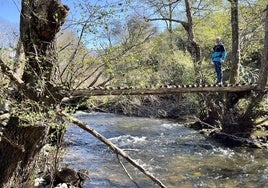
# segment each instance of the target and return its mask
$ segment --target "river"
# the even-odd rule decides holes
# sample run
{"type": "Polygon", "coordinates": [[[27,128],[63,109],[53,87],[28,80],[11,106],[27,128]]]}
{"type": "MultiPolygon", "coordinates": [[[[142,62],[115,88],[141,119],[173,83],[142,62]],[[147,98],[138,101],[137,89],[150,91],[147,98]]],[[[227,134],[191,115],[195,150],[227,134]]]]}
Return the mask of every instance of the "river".
{"type": "MultiPolygon", "coordinates": [[[[178,188],[183,187],[187,188],[210,187],[228,188],[237,187],[245,188],[250,187],[259,188],[268,187],[268,167],[267,150],[240,148],[231,149],[223,147],[212,141],[205,138],[199,133],[180,124],[171,121],[147,118],[131,117],[121,115],[105,113],[90,113],[78,112],[74,115],[82,121],[87,123],[93,128],[106,137],[112,142],[121,148],[126,150],[129,155],[158,178],[169,188],[178,188]]],[[[65,140],[68,146],[62,164],[70,168],[79,169],[86,168],[89,172],[89,179],[85,182],[84,187],[89,188],[135,188],[136,186],[130,180],[123,169],[120,165],[116,156],[107,146],[88,133],[82,130],[74,125],[70,125],[65,136],[65,140]]],[[[152,188],[159,187],[124,160],[120,158],[130,174],[141,188],[152,188]]]]}

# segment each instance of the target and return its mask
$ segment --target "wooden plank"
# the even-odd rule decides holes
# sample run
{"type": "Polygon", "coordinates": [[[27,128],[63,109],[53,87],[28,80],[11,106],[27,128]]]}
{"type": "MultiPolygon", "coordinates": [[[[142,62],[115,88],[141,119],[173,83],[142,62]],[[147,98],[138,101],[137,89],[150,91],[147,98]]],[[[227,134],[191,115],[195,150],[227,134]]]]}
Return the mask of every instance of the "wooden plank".
{"type": "Polygon", "coordinates": [[[254,90],[256,86],[254,85],[245,85],[223,86],[217,86],[213,85],[215,86],[199,87],[191,87],[187,86],[175,87],[169,87],[147,88],[117,88],[112,90],[104,88],[92,88],[82,89],[76,90],[71,92],[70,95],[75,97],[80,96],[92,96],[113,95],[163,95],[170,94],[191,93],[195,93],[216,92],[241,92],[254,90]]]}

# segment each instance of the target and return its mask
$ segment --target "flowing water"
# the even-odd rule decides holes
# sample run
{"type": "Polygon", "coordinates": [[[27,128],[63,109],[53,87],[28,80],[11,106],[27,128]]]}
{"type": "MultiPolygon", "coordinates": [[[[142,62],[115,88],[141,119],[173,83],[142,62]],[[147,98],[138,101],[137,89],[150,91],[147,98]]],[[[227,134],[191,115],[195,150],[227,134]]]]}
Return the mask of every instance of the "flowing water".
{"type": "MultiPolygon", "coordinates": [[[[241,188],[250,187],[259,188],[268,187],[268,167],[267,150],[239,148],[233,149],[223,147],[210,140],[206,139],[196,131],[189,129],[180,124],[165,120],[122,116],[121,115],[100,113],[89,113],[77,112],[76,117],[89,125],[125,151],[134,159],[158,178],[169,188],[178,188],[183,187],[187,188],[210,187],[228,188],[237,187],[241,188]]],[[[67,151],[62,163],[71,168],[78,169],[86,168],[89,172],[89,178],[85,183],[85,188],[129,188],[136,187],[134,183],[129,179],[124,170],[119,164],[117,156],[104,144],[88,133],[73,125],[71,125],[64,139],[68,144],[67,151]]],[[[141,188],[152,188],[159,187],[120,157],[121,160],[132,177],[141,188]]]]}

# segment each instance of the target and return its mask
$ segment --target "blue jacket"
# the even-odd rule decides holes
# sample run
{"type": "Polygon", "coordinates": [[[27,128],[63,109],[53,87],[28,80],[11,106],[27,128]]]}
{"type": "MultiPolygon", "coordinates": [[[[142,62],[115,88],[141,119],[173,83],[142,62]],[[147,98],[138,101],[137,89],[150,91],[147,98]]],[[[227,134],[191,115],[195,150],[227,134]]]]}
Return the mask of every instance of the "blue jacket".
{"type": "Polygon", "coordinates": [[[224,44],[220,42],[220,43],[214,46],[213,49],[214,52],[213,53],[211,59],[214,62],[221,62],[223,59],[224,61],[227,55],[227,53],[225,49],[224,44]]]}

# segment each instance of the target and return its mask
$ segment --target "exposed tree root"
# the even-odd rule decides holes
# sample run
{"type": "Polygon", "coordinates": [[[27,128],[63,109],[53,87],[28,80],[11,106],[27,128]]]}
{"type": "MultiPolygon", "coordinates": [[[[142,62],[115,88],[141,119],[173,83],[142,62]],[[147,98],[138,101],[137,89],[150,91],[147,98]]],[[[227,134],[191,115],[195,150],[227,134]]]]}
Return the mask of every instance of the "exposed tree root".
{"type": "Polygon", "coordinates": [[[211,138],[226,146],[230,147],[245,146],[255,148],[267,148],[267,145],[262,142],[261,140],[257,139],[254,137],[253,136],[243,137],[238,134],[233,134],[225,132],[220,128],[216,127],[198,119],[197,120],[196,122],[189,125],[189,127],[199,131],[204,134],[209,138],[211,138]]]}

